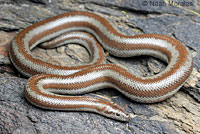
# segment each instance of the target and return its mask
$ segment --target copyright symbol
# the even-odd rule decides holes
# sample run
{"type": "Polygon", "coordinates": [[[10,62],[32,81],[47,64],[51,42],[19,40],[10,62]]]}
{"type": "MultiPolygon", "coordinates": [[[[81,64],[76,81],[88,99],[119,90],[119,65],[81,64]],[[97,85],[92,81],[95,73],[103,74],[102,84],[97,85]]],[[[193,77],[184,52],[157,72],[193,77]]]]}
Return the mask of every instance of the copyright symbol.
{"type": "Polygon", "coordinates": [[[148,2],[146,1],[142,1],[142,5],[145,6],[149,5],[148,4],[148,2]]]}

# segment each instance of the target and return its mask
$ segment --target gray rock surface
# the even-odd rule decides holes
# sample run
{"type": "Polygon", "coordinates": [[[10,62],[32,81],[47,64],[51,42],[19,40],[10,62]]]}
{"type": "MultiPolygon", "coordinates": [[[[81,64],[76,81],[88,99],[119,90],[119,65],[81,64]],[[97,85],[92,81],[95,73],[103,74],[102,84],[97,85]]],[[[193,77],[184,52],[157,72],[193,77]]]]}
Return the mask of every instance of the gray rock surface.
{"type": "MultiPolygon", "coordinates": [[[[195,134],[200,133],[200,85],[200,54],[199,56],[200,48],[200,0],[189,0],[185,1],[188,6],[184,5],[184,0],[173,0],[176,2],[182,2],[180,7],[176,4],[170,5],[171,1],[165,0],[153,1],[137,0],[69,0],[0,0],[0,84],[0,134],[59,134],[77,134],[81,133],[88,134],[92,133],[99,134],[113,134],[117,133],[124,134],[146,134],[179,133],[184,134],[193,133],[195,134]],[[179,92],[169,99],[160,103],[148,105],[133,102],[122,95],[118,92],[112,89],[106,89],[90,94],[104,96],[106,99],[111,100],[123,107],[127,111],[131,113],[133,117],[128,123],[121,122],[106,118],[93,113],[81,112],[67,112],[44,110],[33,106],[25,99],[23,90],[27,80],[16,71],[9,60],[7,51],[11,40],[19,31],[34,23],[49,17],[62,13],[70,11],[78,11],[80,10],[89,11],[97,13],[103,16],[114,24],[114,26],[125,34],[132,35],[147,33],[152,33],[163,34],[178,39],[190,48],[194,58],[194,69],[190,77],[184,86],[179,92]]],[[[89,62],[89,55],[83,47],[73,44],[60,47],[56,49],[45,50],[37,47],[32,53],[49,62],[60,65],[78,64],[77,65],[89,62]]],[[[152,76],[162,71],[167,66],[163,62],[154,58],[146,56],[134,57],[125,59],[123,58],[118,58],[108,55],[107,62],[120,65],[125,67],[137,75],[144,76],[152,76]]]]}

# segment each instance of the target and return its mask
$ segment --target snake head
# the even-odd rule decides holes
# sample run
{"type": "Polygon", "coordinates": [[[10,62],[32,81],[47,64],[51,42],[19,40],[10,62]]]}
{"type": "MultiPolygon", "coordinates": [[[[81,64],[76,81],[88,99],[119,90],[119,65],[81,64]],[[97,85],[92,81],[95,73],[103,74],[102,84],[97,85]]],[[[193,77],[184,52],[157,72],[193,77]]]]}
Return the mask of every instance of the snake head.
{"type": "Polygon", "coordinates": [[[113,103],[109,103],[111,104],[105,106],[103,109],[102,111],[101,109],[101,114],[110,118],[122,121],[129,121],[130,119],[130,115],[121,107],[113,103]]]}

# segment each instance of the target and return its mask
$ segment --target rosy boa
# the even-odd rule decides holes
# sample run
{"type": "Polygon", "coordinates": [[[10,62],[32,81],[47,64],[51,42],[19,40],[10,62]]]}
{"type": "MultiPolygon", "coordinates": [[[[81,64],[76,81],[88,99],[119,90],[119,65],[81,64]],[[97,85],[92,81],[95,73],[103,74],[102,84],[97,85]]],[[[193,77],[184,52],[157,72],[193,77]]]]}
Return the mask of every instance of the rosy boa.
{"type": "Polygon", "coordinates": [[[108,87],[115,88],[129,98],[135,101],[145,103],[150,103],[159,102],[168,98],[177,92],[191,73],[192,69],[192,58],[187,48],[178,41],[172,38],[166,36],[155,34],[147,34],[132,36],[123,35],[119,32],[106,20],[101,16],[88,12],[69,12],[64,14],[39,22],[21,31],[12,42],[9,53],[12,62],[18,71],[24,75],[30,77],[25,87],[25,96],[32,104],[45,109],[95,112],[111,118],[123,121],[128,121],[130,118],[129,114],[121,107],[113,103],[106,100],[94,97],[80,96],[75,96],[76,95],[86,93],[108,87]],[[70,66],[64,67],[48,63],[31,54],[31,50],[41,43],[43,43],[42,47],[49,48],[57,47],[69,43],[77,43],[82,45],[87,49],[91,56],[91,62],[80,66],[70,66]],[[103,50],[101,46],[111,54],[118,57],[129,57],[141,55],[149,55],[160,59],[168,63],[168,65],[164,71],[152,77],[140,77],[133,74],[129,71],[119,66],[111,64],[105,64],[105,58],[103,50]],[[68,96],[63,94],[69,94],[74,96],[68,96]]]}

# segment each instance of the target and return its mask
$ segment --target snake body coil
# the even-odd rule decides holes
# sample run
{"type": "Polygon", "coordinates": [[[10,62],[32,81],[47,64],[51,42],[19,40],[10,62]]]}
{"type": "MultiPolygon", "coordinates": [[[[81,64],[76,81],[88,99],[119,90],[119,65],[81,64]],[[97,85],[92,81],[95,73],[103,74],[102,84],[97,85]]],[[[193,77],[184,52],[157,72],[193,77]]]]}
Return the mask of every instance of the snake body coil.
{"type": "Polygon", "coordinates": [[[24,75],[30,77],[25,88],[25,97],[33,104],[42,108],[58,110],[87,111],[99,113],[105,116],[119,120],[126,121],[129,119],[129,114],[125,112],[122,108],[115,104],[98,98],[82,96],[67,96],[62,94],[67,94],[74,95],[86,93],[107,87],[115,88],[126,96],[135,101],[145,103],[152,103],[161,101],[175,94],[189,76],[192,70],[192,59],[190,54],[186,47],[176,40],[166,36],[155,34],[148,34],[132,36],[123,35],[113,28],[111,24],[103,18],[95,14],[87,12],[69,12],[37,23],[21,31],[12,42],[9,53],[12,62],[18,71],[24,75]],[[65,67],[51,64],[44,61],[34,56],[31,52],[32,49],[43,42],[43,47],[49,48],[56,47],[69,43],[76,43],[81,44],[87,48],[91,56],[91,62],[86,65],[65,67]],[[116,65],[108,64],[104,64],[104,54],[101,46],[114,56],[123,57],[129,57],[141,55],[149,55],[160,59],[168,63],[168,65],[164,71],[152,77],[139,77],[129,72],[125,69],[116,65]]]}

